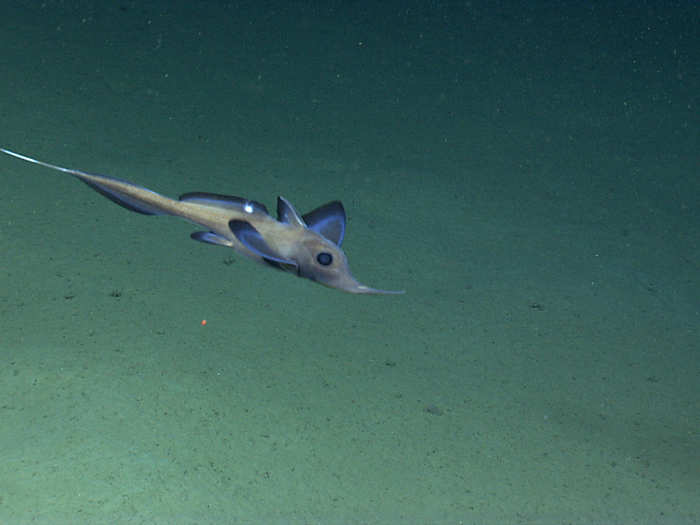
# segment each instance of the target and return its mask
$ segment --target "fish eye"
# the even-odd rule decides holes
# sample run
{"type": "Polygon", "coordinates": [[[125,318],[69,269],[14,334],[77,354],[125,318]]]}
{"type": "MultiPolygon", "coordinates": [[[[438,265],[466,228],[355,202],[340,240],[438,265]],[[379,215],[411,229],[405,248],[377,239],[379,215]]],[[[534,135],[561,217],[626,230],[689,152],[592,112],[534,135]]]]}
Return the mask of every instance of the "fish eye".
{"type": "Polygon", "coordinates": [[[331,254],[327,252],[322,252],[317,255],[316,259],[319,264],[323,266],[327,266],[331,264],[333,262],[333,258],[331,254]]]}

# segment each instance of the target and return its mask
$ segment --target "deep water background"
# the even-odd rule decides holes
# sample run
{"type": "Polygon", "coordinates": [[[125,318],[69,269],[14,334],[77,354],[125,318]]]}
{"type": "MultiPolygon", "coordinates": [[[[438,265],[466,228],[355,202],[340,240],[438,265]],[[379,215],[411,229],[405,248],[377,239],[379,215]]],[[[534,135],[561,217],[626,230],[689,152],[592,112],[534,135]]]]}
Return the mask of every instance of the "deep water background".
{"type": "Polygon", "coordinates": [[[687,524],[700,522],[700,185],[699,172],[700,10],[697,2],[131,2],[4,2],[0,26],[0,146],[64,166],[121,177],[172,197],[194,190],[239,195],[273,205],[280,194],[304,211],[339,198],[350,216],[344,247],[356,278],[373,287],[408,290],[405,296],[349,296],[248,262],[224,249],[192,242],[188,235],[197,228],[178,219],[131,214],[67,176],[2,155],[0,164],[0,522],[9,523],[597,524],[687,524]]]}

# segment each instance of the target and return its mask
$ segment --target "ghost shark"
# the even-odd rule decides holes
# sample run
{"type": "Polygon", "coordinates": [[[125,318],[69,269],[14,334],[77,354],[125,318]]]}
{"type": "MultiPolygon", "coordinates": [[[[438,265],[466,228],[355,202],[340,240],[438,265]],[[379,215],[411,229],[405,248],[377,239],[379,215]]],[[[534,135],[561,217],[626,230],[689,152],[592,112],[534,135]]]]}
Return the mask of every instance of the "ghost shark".
{"type": "Polygon", "coordinates": [[[342,203],[338,201],[329,202],[304,215],[300,215],[285,197],[277,197],[277,219],[273,218],[263,204],[239,197],[200,192],[185,193],[175,200],[124,180],[105,175],[93,174],[48,163],[0,147],[3,153],[22,160],[72,175],[99,193],[128,210],[147,215],[169,215],[181,217],[205,229],[191,234],[191,238],[204,243],[228,247],[259,263],[285,271],[335,289],[357,294],[399,294],[404,292],[372,288],[359,283],[351,274],[346,256],[341,248],[345,233],[346,217],[342,203]]]}

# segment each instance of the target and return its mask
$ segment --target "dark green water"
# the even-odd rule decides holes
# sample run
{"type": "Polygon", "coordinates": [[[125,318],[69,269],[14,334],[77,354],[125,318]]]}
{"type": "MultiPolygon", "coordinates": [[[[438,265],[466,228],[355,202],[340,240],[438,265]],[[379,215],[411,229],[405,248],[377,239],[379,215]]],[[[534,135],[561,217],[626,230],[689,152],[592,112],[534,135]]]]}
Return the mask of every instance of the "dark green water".
{"type": "Polygon", "coordinates": [[[373,287],[408,290],[405,296],[369,297],[346,295],[246,261],[224,249],[193,242],[188,235],[197,228],[176,218],[139,216],[116,206],[70,177],[1,155],[0,172],[0,523],[327,524],[688,524],[700,522],[700,194],[699,163],[700,11],[696,2],[91,2],[5,2],[0,19],[0,145],[56,164],[121,177],[173,197],[193,190],[245,196],[273,206],[281,194],[304,212],[333,199],[343,200],[349,219],[344,248],[357,279],[373,287]]]}

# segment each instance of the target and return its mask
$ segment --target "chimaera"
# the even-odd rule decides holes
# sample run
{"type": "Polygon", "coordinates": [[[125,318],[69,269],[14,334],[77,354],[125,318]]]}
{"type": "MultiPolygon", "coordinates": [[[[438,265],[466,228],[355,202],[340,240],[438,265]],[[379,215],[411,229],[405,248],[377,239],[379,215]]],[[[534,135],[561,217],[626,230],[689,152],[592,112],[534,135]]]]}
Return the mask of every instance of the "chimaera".
{"type": "Polygon", "coordinates": [[[129,210],[148,215],[166,215],[179,216],[205,228],[191,234],[191,238],[201,242],[233,248],[237,252],[259,262],[346,292],[361,294],[395,294],[404,292],[376,289],[360,284],[350,272],[346,256],[341,248],[345,232],[346,216],[341,202],[335,201],[325,204],[302,216],[294,208],[284,197],[277,197],[277,219],[270,216],[265,206],[259,202],[238,197],[201,192],[185,193],[175,200],[148,189],[114,177],[65,168],[35,159],[0,147],[2,152],[19,159],[72,175],[107,198],[129,210]]]}

